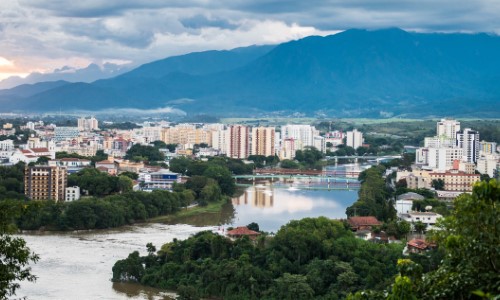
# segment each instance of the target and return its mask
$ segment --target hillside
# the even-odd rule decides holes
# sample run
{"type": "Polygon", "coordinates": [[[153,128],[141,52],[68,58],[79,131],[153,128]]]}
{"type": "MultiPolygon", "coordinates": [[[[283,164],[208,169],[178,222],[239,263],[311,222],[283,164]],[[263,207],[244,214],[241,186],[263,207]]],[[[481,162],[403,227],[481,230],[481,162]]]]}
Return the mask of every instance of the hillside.
{"type": "Polygon", "coordinates": [[[280,111],[287,113],[299,112],[312,115],[380,117],[391,116],[459,116],[498,117],[500,110],[498,105],[500,98],[500,55],[500,37],[486,34],[437,34],[410,33],[399,29],[390,29],[371,31],[354,29],[326,37],[313,36],[272,47],[259,47],[241,48],[230,51],[210,51],[169,58],[150,63],[117,77],[88,84],[71,84],[58,87],[25,97],[16,104],[16,108],[43,111],[56,109],[99,109],[113,107],[151,108],[173,106],[189,112],[208,112],[224,116],[251,115],[280,111]],[[178,104],[176,99],[192,99],[178,104]]]}

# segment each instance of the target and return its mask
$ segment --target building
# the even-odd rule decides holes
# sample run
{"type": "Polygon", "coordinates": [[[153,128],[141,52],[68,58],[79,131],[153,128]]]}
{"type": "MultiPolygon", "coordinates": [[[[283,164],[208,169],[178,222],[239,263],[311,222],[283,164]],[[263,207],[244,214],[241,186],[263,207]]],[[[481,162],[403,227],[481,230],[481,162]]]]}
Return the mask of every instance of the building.
{"type": "Polygon", "coordinates": [[[357,149],[357,148],[362,146],[363,144],[363,136],[362,132],[357,131],[357,129],[352,130],[354,131],[347,131],[346,134],[346,146],[353,147],[351,148],[357,149]]]}
{"type": "Polygon", "coordinates": [[[441,147],[443,148],[428,148],[427,166],[430,168],[445,171],[453,168],[454,161],[462,160],[464,153],[464,149],[460,148],[447,148],[441,147]]]}
{"type": "Polygon", "coordinates": [[[479,149],[482,155],[494,154],[496,153],[497,143],[493,142],[491,142],[481,141],[479,144],[479,149]]]}
{"type": "Polygon", "coordinates": [[[229,145],[228,152],[226,153],[228,157],[232,158],[241,159],[246,159],[249,155],[249,127],[240,125],[229,126],[229,145]]]}
{"type": "Polygon", "coordinates": [[[419,221],[427,225],[427,230],[432,228],[436,223],[438,219],[442,218],[442,215],[432,212],[424,212],[410,211],[410,212],[399,214],[398,217],[402,220],[406,221],[412,224],[419,222],[419,221]]]}
{"type": "Polygon", "coordinates": [[[433,248],[435,248],[435,245],[425,241],[426,240],[420,239],[411,239],[407,244],[407,252],[410,253],[423,253],[433,248]]]}
{"type": "Polygon", "coordinates": [[[80,189],[78,186],[74,186],[72,187],[67,187],[65,193],[65,201],[74,201],[79,200],[81,196],[80,189]]]}
{"type": "Polygon", "coordinates": [[[98,124],[98,120],[96,119],[97,118],[91,117],[88,119],[84,118],[79,118],[78,121],[78,130],[81,131],[88,131],[99,130],[98,124]]]}
{"type": "Polygon", "coordinates": [[[462,131],[457,132],[456,137],[456,147],[463,149],[463,160],[468,162],[475,163],[479,157],[479,132],[473,130],[469,128],[466,128],[462,131]]]}
{"type": "Polygon", "coordinates": [[[275,127],[252,127],[251,150],[251,154],[254,155],[272,156],[276,154],[275,147],[275,127]]]}
{"type": "Polygon", "coordinates": [[[296,151],[295,142],[296,141],[292,138],[287,138],[282,141],[282,143],[281,148],[279,152],[279,156],[280,160],[286,160],[284,159],[290,160],[294,159],[296,151]]]}
{"type": "Polygon", "coordinates": [[[67,183],[67,171],[65,167],[49,166],[28,166],[25,170],[25,195],[32,200],[44,200],[65,201],[65,191],[67,183]]]}
{"type": "Polygon", "coordinates": [[[347,221],[353,231],[364,230],[371,230],[373,226],[378,226],[382,225],[382,222],[378,221],[375,216],[352,216],[354,217],[349,217],[347,221]]]}
{"type": "Polygon", "coordinates": [[[57,143],[59,141],[70,140],[78,138],[78,137],[80,133],[78,127],[56,127],[54,130],[54,139],[57,143]]]}
{"type": "Polygon", "coordinates": [[[244,226],[241,226],[227,232],[227,236],[233,239],[240,238],[246,236],[248,236],[251,240],[255,240],[260,234],[261,233],[251,230],[244,226]]]}
{"type": "Polygon", "coordinates": [[[285,125],[281,127],[281,137],[283,140],[290,139],[294,139],[294,145],[296,150],[302,150],[308,146],[314,146],[314,136],[319,136],[319,132],[314,126],[306,125],[285,125]]]}
{"type": "Polygon", "coordinates": [[[91,166],[91,162],[90,160],[74,158],[64,158],[60,159],[50,160],[48,163],[49,166],[53,166],[66,167],[68,174],[76,173],[77,172],[86,167],[90,167],[91,166]]]}
{"type": "Polygon", "coordinates": [[[487,154],[489,155],[481,156],[477,161],[477,171],[481,173],[482,174],[488,174],[489,178],[494,178],[495,176],[495,172],[497,169],[500,162],[500,157],[497,155],[491,154],[487,154]]]}
{"type": "Polygon", "coordinates": [[[456,137],[456,133],[460,131],[460,122],[457,121],[453,119],[441,119],[441,121],[437,122],[436,132],[437,136],[438,137],[442,137],[442,138],[454,140],[456,137]]]}
{"type": "Polygon", "coordinates": [[[440,179],[444,181],[444,190],[449,191],[472,191],[473,184],[480,181],[480,174],[469,174],[462,171],[454,170],[450,171],[442,172],[430,172],[429,175],[431,181],[440,179]]]}
{"type": "Polygon", "coordinates": [[[320,136],[314,136],[313,139],[313,146],[318,150],[323,153],[326,153],[326,140],[324,137],[320,136]]]}
{"type": "Polygon", "coordinates": [[[95,163],[95,168],[101,171],[101,172],[105,172],[109,174],[110,175],[116,175],[118,170],[117,164],[114,160],[114,157],[110,156],[109,155],[107,160],[100,161],[95,163]]]}
{"type": "Polygon", "coordinates": [[[141,183],[142,190],[146,191],[150,191],[158,189],[163,190],[172,190],[174,182],[180,183],[180,178],[179,174],[171,172],[165,169],[160,169],[159,171],[150,173],[143,173],[139,174],[139,179],[141,183]]]}

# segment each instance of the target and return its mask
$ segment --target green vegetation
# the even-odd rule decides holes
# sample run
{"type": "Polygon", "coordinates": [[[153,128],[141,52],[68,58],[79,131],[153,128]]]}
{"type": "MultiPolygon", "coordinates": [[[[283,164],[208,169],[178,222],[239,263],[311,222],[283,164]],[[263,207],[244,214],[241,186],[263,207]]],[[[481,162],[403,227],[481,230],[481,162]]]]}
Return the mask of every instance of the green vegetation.
{"type": "Polygon", "coordinates": [[[4,199],[24,199],[24,173],[25,163],[19,163],[11,167],[0,166],[0,201],[4,199]]]}
{"type": "Polygon", "coordinates": [[[352,205],[346,209],[346,216],[374,216],[379,220],[386,222],[396,219],[396,212],[393,205],[393,200],[390,188],[385,183],[385,181],[382,175],[386,169],[382,164],[377,166],[374,166],[360,173],[358,179],[361,183],[361,187],[358,193],[358,200],[352,205]]]}
{"type": "Polygon", "coordinates": [[[274,167],[278,164],[280,160],[279,159],[276,155],[272,156],[254,155],[250,155],[247,159],[253,162],[256,168],[262,168],[266,166],[270,167],[274,167]]]}
{"type": "Polygon", "coordinates": [[[116,262],[113,268],[113,280],[139,282],[143,284],[161,288],[178,290],[181,297],[193,299],[214,297],[228,299],[334,299],[345,298],[349,292],[368,288],[381,291],[396,273],[396,261],[401,255],[402,245],[370,243],[357,238],[340,222],[321,217],[292,221],[284,226],[272,238],[263,234],[254,242],[245,237],[234,241],[210,232],[202,232],[184,241],[175,240],[162,246],[158,252],[149,244],[147,256],[141,257],[138,252],[133,252],[125,259],[116,262]]]}
{"type": "Polygon", "coordinates": [[[26,242],[21,238],[17,237],[13,237],[9,234],[15,232],[15,228],[12,224],[13,219],[20,214],[20,207],[7,206],[5,201],[0,201],[0,299],[7,299],[7,297],[14,296],[17,290],[20,286],[20,281],[28,281],[32,282],[36,280],[36,276],[32,274],[29,264],[38,262],[39,257],[35,254],[26,246],[26,242]]]}
{"type": "Polygon", "coordinates": [[[124,158],[135,161],[143,161],[156,162],[164,160],[164,155],[160,152],[158,147],[148,146],[138,144],[134,144],[127,152],[124,158]]]}
{"type": "Polygon", "coordinates": [[[26,230],[37,230],[41,229],[52,230],[79,230],[111,228],[144,221],[151,218],[176,212],[188,204],[189,199],[182,193],[178,193],[158,190],[150,193],[144,192],[131,192],[118,195],[114,195],[99,199],[95,198],[87,198],[72,202],[32,201],[25,202],[10,200],[5,200],[1,203],[7,207],[22,208],[21,214],[13,220],[19,229],[26,230]]]}
{"type": "Polygon", "coordinates": [[[108,155],[102,150],[97,150],[95,155],[91,157],[82,156],[75,153],[60,152],[56,152],[56,159],[69,158],[74,158],[90,160],[94,166],[96,162],[102,161],[107,159],[108,155]]]}
{"type": "Polygon", "coordinates": [[[129,130],[137,128],[138,128],[142,127],[132,122],[122,122],[120,123],[114,123],[110,124],[102,123],[100,124],[100,128],[104,130],[105,129],[114,129],[125,130],[129,130]]]}
{"type": "MultiPolygon", "coordinates": [[[[422,254],[411,254],[410,259],[398,260],[398,267],[400,274],[396,277],[391,291],[387,297],[369,298],[373,299],[500,299],[500,247],[499,221],[500,217],[500,184],[493,179],[488,182],[483,181],[475,185],[472,194],[463,194],[454,201],[454,209],[450,215],[439,221],[437,225],[438,229],[430,232],[430,238],[439,248],[422,254]]],[[[364,299],[363,294],[373,294],[371,290],[350,295],[347,299],[364,299]]]]}

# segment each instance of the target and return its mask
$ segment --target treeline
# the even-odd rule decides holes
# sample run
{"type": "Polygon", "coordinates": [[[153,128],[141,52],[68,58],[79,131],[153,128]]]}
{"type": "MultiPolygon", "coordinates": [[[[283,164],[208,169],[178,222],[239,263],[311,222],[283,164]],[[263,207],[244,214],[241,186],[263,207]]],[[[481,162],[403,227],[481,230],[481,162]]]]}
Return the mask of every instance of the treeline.
{"type": "Polygon", "coordinates": [[[397,271],[396,260],[401,257],[402,245],[370,243],[354,237],[351,231],[341,222],[321,217],[292,221],[280,229],[273,238],[263,235],[253,242],[246,237],[232,241],[227,238],[211,232],[202,232],[183,241],[176,240],[162,246],[158,253],[152,244],[148,244],[148,255],[141,257],[138,252],[131,253],[127,259],[117,261],[113,268],[113,281],[131,281],[159,288],[177,290],[182,299],[216,298],[233,299],[343,299],[350,293],[362,289],[381,290],[388,285],[397,271]]]}
{"type": "Polygon", "coordinates": [[[24,172],[25,164],[21,162],[13,166],[8,167],[0,166],[0,200],[7,199],[24,199],[24,172]]]}
{"type": "Polygon", "coordinates": [[[353,216],[374,216],[379,220],[386,222],[396,219],[396,211],[394,208],[394,202],[391,196],[393,191],[391,189],[386,183],[383,175],[386,169],[383,165],[377,165],[365,170],[359,174],[358,179],[361,183],[360,189],[358,192],[358,200],[346,209],[346,214],[348,217],[353,216]]]}
{"type": "Polygon", "coordinates": [[[301,150],[296,151],[294,160],[285,160],[281,161],[281,167],[287,169],[310,169],[321,170],[327,163],[322,159],[325,157],[323,153],[316,148],[312,146],[308,146],[301,150]]]}
{"type": "Polygon", "coordinates": [[[454,200],[454,209],[449,216],[437,224],[438,229],[432,232],[426,237],[436,245],[439,249],[419,255],[413,255],[408,259],[398,260],[399,273],[391,287],[387,287],[390,292],[388,296],[370,290],[359,291],[349,296],[349,300],[379,299],[500,299],[500,247],[499,221],[500,217],[500,184],[493,178],[488,182],[484,181],[475,184],[472,194],[463,194],[454,200]]]}
{"type": "Polygon", "coordinates": [[[181,208],[191,203],[194,198],[191,191],[175,192],[157,190],[150,193],[144,192],[131,192],[124,194],[114,195],[103,198],[88,198],[72,202],[34,201],[3,200],[2,206],[20,207],[22,213],[10,221],[22,230],[37,230],[41,229],[52,230],[79,230],[111,228],[144,221],[150,218],[177,212],[181,208]]]}

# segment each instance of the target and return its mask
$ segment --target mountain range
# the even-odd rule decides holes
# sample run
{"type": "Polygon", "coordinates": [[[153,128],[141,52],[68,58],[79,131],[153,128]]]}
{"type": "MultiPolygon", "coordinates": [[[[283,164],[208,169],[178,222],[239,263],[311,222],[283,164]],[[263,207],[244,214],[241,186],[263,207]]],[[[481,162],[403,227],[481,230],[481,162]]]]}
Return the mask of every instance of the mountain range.
{"type": "Polygon", "coordinates": [[[259,116],[269,114],[290,115],[297,112],[308,115],[343,117],[387,117],[391,116],[410,117],[435,116],[499,117],[500,111],[500,36],[486,34],[467,34],[417,33],[392,28],[372,31],[353,29],[325,37],[313,36],[273,46],[254,46],[224,51],[207,51],[172,57],[146,64],[118,76],[89,83],[47,82],[21,86],[0,91],[0,111],[28,111],[33,112],[71,110],[96,110],[114,108],[130,108],[149,109],[169,106],[191,113],[209,113],[221,116],[259,116]]]}

